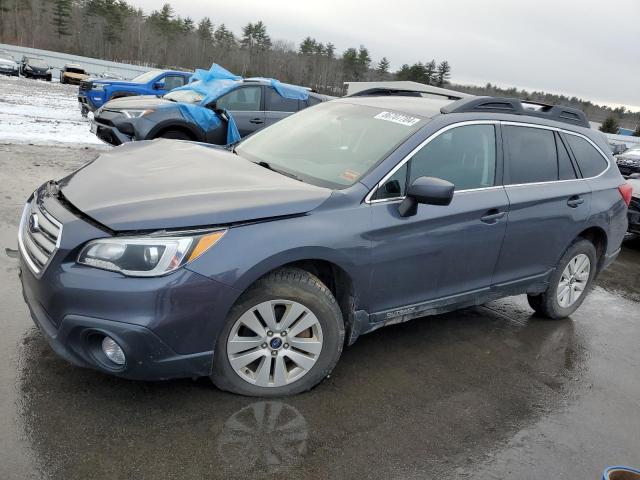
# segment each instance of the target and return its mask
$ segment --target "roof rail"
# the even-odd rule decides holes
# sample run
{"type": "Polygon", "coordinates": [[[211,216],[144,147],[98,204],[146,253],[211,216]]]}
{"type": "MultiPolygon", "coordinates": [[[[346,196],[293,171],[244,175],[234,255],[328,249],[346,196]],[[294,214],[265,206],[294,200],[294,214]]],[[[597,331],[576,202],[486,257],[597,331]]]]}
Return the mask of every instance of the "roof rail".
{"type": "Polygon", "coordinates": [[[447,105],[441,108],[441,113],[446,114],[450,113],[479,112],[504,113],[508,114],[533,116],[566,123],[583,127],[590,128],[590,124],[584,112],[578,109],[557,105],[551,105],[529,101],[525,101],[513,98],[493,97],[473,97],[462,99],[447,105]]]}

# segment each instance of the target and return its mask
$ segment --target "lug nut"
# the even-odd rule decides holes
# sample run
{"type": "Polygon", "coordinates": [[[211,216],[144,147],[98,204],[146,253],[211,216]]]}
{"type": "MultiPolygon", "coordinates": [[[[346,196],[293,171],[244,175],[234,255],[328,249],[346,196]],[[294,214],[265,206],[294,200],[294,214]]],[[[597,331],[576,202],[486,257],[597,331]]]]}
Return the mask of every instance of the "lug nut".
{"type": "Polygon", "coordinates": [[[271,331],[267,331],[267,335],[269,336],[273,336],[273,332],[271,331]]]}
{"type": "Polygon", "coordinates": [[[287,331],[286,330],[282,332],[281,331],[281,336],[284,337],[287,335],[287,331]]]}
{"type": "Polygon", "coordinates": [[[266,347],[267,349],[267,344],[265,343],[264,342],[261,346],[261,348],[265,349],[266,347]]]}
{"type": "Polygon", "coordinates": [[[287,343],[285,343],[283,347],[286,349],[290,348],[289,347],[289,344],[287,343]]]}
{"type": "Polygon", "coordinates": [[[277,351],[275,350],[274,350],[271,352],[272,356],[276,356],[277,355],[277,351]]]}

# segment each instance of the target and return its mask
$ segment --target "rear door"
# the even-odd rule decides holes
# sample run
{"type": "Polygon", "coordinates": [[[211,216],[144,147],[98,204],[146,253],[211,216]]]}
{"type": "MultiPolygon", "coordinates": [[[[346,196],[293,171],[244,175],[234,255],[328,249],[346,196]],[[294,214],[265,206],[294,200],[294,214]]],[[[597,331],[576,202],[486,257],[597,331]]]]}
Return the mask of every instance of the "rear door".
{"type": "Polygon", "coordinates": [[[265,126],[265,117],[263,97],[263,87],[259,85],[244,85],[222,96],[216,100],[217,107],[229,111],[235,121],[240,134],[243,137],[265,126]]]}
{"type": "Polygon", "coordinates": [[[453,127],[444,131],[423,146],[381,186],[371,200],[373,231],[367,234],[372,240],[372,272],[370,310],[390,318],[403,313],[404,307],[447,297],[454,301],[460,301],[464,295],[474,298],[483,291],[489,291],[505,230],[508,200],[501,182],[501,154],[498,125],[487,122],[453,127]],[[406,191],[406,186],[420,176],[438,177],[452,182],[456,188],[453,200],[449,206],[419,205],[415,215],[403,218],[398,212],[398,206],[406,191]]]}
{"type": "Polygon", "coordinates": [[[302,108],[306,107],[304,100],[291,99],[283,97],[272,87],[265,87],[265,126],[270,125],[296,112],[302,108]]]}
{"type": "Polygon", "coordinates": [[[590,211],[591,190],[587,181],[582,179],[571,156],[564,136],[551,128],[507,122],[503,122],[503,133],[505,156],[505,187],[510,203],[505,239],[494,277],[494,285],[534,281],[539,278],[544,278],[555,266],[560,257],[572,241],[581,231],[590,211]]]}

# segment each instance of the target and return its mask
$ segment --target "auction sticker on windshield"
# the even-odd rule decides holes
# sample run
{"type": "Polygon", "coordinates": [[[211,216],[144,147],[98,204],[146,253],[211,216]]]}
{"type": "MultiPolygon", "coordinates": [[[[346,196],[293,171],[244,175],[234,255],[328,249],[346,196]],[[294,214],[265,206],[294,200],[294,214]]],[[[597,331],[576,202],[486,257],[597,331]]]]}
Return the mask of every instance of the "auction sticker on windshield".
{"type": "Polygon", "coordinates": [[[383,111],[375,116],[374,118],[391,122],[407,126],[413,126],[421,120],[418,118],[391,112],[383,111]]]}

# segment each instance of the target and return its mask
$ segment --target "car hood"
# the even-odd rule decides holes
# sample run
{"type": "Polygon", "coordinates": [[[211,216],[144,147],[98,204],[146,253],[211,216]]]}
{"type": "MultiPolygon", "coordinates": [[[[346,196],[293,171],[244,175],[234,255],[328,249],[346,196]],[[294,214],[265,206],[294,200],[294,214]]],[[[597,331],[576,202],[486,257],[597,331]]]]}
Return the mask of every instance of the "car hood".
{"type": "Polygon", "coordinates": [[[104,109],[109,110],[140,109],[148,109],[157,107],[161,105],[165,105],[175,103],[153,95],[146,95],[142,96],[134,96],[124,97],[108,101],[104,106],[104,109]]]}
{"type": "Polygon", "coordinates": [[[96,78],[92,77],[88,79],[95,84],[101,84],[117,86],[142,87],[146,84],[116,79],[96,78]]]}
{"type": "Polygon", "coordinates": [[[640,160],[640,150],[635,150],[637,151],[628,152],[624,152],[615,157],[617,158],[615,159],[628,160],[632,160],[637,161],[635,160],[640,160]]]}
{"type": "Polygon", "coordinates": [[[0,58],[0,65],[5,65],[16,66],[17,64],[16,62],[9,59],[0,58]]]}
{"type": "Polygon", "coordinates": [[[306,213],[322,204],[331,194],[331,190],[304,183],[264,168],[223,149],[190,142],[159,139],[151,141],[135,142],[111,150],[59,182],[60,189],[67,201],[89,217],[115,231],[156,230],[221,225],[239,222],[306,213]]]}
{"type": "Polygon", "coordinates": [[[89,77],[89,75],[84,73],[64,72],[64,76],[77,79],[85,79],[89,77]]]}

